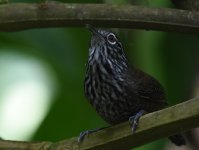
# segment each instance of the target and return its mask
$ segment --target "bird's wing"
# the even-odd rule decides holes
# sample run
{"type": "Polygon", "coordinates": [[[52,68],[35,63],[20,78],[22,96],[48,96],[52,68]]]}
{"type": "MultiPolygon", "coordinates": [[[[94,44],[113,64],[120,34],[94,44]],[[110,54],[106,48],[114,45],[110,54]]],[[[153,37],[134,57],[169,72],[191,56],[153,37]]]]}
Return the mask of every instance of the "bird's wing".
{"type": "Polygon", "coordinates": [[[165,103],[166,105],[166,100],[165,93],[163,88],[159,82],[153,78],[149,76],[141,78],[138,84],[137,83],[138,89],[137,87],[137,92],[139,96],[140,97],[145,99],[149,99],[151,101],[165,103]]]}
{"type": "Polygon", "coordinates": [[[131,84],[134,94],[138,96],[137,97],[143,100],[150,100],[152,102],[165,104],[165,107],[167,104],[164,90],[162,86],[156,79],[145,73],[139,70],[135,70],[137,71],[136,74],[134,72],[134,76],[131,77],[131,79],[134,83],[131,84]]]}

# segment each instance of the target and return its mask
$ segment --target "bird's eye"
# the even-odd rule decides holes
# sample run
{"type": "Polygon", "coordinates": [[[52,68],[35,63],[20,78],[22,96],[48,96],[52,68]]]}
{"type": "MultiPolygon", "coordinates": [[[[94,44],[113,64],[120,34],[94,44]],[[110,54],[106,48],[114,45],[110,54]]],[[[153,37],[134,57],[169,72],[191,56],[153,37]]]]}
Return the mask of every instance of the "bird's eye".
{"type": "Polygon", "coordinates": [[[116,38],[114,34],[112,33],[111,33],[107,35],[107,39],[110,44],[114,45],[116,42],[116,38]]]}

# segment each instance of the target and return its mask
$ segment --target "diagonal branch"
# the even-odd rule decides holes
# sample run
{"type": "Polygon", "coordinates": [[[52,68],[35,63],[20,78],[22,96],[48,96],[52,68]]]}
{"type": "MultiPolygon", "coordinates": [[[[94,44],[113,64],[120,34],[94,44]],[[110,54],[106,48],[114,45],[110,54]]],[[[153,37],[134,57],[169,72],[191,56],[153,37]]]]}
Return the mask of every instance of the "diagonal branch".
{"type": "Polygon", "coordinates": [[[183,132],[195,127],[199,127],[199,97],[165,109],[142,116],[137,130],[133,136],[132,134],[130,126],[128,122],[123,123],[97,132],[90,135],[84,139],[83,143],[79,144],[77,143],[77,139],[73,138],[55,143],[47,142],[39,142],[35,143],[27,142],[0,141],[0,149],[5,150],[9,149],[10,150],[54,150],[107,150],[112,149],[117,150],[134,148],[164,137],[167,137],[176,133],[183,132]]]}
{"type": "Polygon", "coordinates": [[[121,6],[117,5],[99,4],[66,4],[62,3],[48,2],[50,3],[36,4],[28,4],[22,3],[4,4],[0,5],[0,31],[15,31],[35,28],[60,27],[65,27],[69,26],[72,27],[83,26],[86,24],[92,24],[96,26],[113,27],[119,27],[134,28],[151,30],[173,31],[178,32],[195,34],[199,34],[199,12],[193,11],[171,9],[167,8],[149,8],[138,6],[133,6],[125,5],[121,6]]]}

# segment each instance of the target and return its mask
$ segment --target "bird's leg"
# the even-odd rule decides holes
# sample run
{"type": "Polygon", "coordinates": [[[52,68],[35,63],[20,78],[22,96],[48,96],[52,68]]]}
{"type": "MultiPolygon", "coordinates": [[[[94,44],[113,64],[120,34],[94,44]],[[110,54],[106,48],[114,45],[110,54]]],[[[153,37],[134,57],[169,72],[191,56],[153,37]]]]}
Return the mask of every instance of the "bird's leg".
{"type": "Polygon", "coordinates": [[[79,136],[78,139],[78,143],[81,143],[85,137],[86,136],[90,134],[98,131],[104,129],[108,127],[102,127],[104,128],[99,128],[91,130],[82,131],[79,136]]]}
{"type": "Polygon", "coordinates": [[[129,121],[131,125],[133,135],[136,130],[139,122],[140,117],[144,115],[145,113],[146,115],[146,111],[145,110],[141,110],[133,116],[129,117],[129,121]]]}

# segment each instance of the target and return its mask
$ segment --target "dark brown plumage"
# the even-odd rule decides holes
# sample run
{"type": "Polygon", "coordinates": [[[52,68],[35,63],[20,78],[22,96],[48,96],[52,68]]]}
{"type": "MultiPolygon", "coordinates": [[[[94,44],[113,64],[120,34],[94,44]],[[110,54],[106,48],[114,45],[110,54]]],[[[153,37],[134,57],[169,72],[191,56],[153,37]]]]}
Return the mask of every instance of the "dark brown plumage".
{"type": "MultiPolygon", "coordinates": [[[[137,120],[132,121],[133,125],[133,132],[136,128],[136,122],[143,113],[142,110],[148,112],[152,112],[166,107],[167,105],[165,95],[163,88],[158,81],[149,75],[134,67],[129,65],[127,58],[123,50],[122,46],[120,42],[115,34],[109,31],[100,29],[98,30],[91,26],[88,26],[92,33],[91,43],[89,51],[89,57],[87,67],[86,75],[84,84],[85,94],[91,104],[103,119],[107,122],[111,124],[117,124],[128,120],[132,120],[132,116],[137,116],[137,120]]],[[[184,145],[185,142],[181,135],[171,137],[171,140],[177,145],[184,145]]]]}

